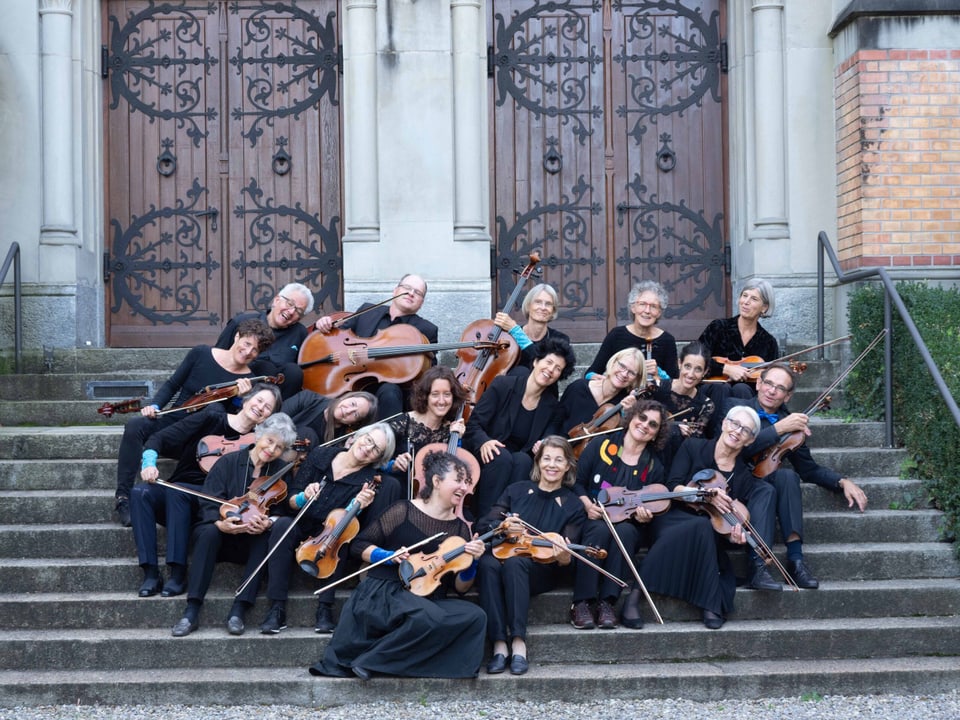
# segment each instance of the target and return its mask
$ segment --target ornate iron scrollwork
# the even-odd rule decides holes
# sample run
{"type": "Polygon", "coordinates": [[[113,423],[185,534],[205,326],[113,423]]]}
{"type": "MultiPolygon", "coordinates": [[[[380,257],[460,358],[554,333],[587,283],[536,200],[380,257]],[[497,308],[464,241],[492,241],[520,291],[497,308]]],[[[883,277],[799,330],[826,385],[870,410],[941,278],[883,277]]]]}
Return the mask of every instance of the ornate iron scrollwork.
{"type": "MultiPolygon", "coordinates": [[[[255,119],[242,134],[254,147],[263,132],[262,123],[272,127],[275,119],[291,116],[296,119],[304,112],[314,107],[326,95],[332,104],[337,105],[338,70],[341,62],[336,35],[335,12],[327,13],[325,25],[315,15],[289,3],[266,2],[243,21],[243,28],[245,39],[230,62],[242,76],[245,67],[251,68],[251,73],[245,77],[246,87],[245,94],[251,110],[235,107],[232,111],[232,118],[242,121],[249,116],[255,119]],[[290,54],[270,54],[265,50],[252,56],[244,56],[244,48],[253,44],[267,42],[272,36],[274,40],[286,40],[297,50],[290,54]],[[271,36],[271,25],[267,17],[284,14],[290,17],[289,27],[303,28],[303,34],[295,37],[281,24],[271,36]],[[271,101],[281,93],[288,93],[294,87],[302,88],[307,93],[299,99],[292,98],[285,107],[271,107],[271,101]],[[272,77],[274,67],[288,67],[292,70],[289,80],[276,83],[272,77]]],[[[239,14],[239,4],[235,3],[230,7],[233,14],[239,14]]]]}
{"type": "MultiPolygon", "coordinates": [[[[708,299],[722,307],[725,264],[722,230],[722,213],[717,213],[710,224],[700,211],[691,210],[682,199],[679,204],[659,201],[655,195],[647,195],[647,189],[638,175],[627,186],[640,203],[632,207],[639,209],[631,222],[632,236],[630,245],[615,262],[629,271],[632,266],[648,267],[651,271],[657,266],[679,266],[680,270],[673,281],[663,281],[665,288],[670,291],[680,284],[692,281],[696,288],[694,296],[679,304],[671,304],[665,314],[668,318],[682,316],[695,308],[703,308],[708,299]],[[672,246],[680,249],[678,253],[659,254],[660,238],[667,238],[672,246]],[[663,221],[670,216],[677,218],[669,226],[663,221]],[[630,252],[647,246],[646,252],[630,252]]],[[[623,321],[629,319],[624,309],[619,315],[623,321]]]]}
{"type": "Polygon", "coordinates": [[[141,12],[131,12],[124,26],[116,16],[108,17],[111,25],[108,67],[112,99],[109,109],[116,109],[123,98],[129,104],[131,112],[138,112],[148,116],[153,123],[156,119],[176,121],[178,128],[186,128],[186,132],[197,148],[208,134],[197,121],[202,118],[208,123],[217,117],[216,108],[200,106],[204,96],[201,77],[192,79],[187,73],[190,67],[201,66],[206,76],[218,62],[208,47],[202,45],[203,25],[194,12],[205,11],[211,15],[216,13],[217,5],[214,1],[204,5],[188,5],[185,1],[156,3],[152,0],[141,12]],[[148,87],[156,88],[161,97],[172,96],[174,107],[158,107],[158,103],[143,100],[143,90],[148,87]],[[143,34],[143,23],[177,19],[175,33],[166,28],[143,34]],[[173,40],[175,34],[179,56],[157,55],[159,43],[173,40]],[[190,56],[184,48],[192,45],[203,46],[203,56],[190,56]],[[140,41],[141,32],[148,40],[140,41]],[[178,78],[175,83],[170,81],[174,76],[178,78]]]}
{"type": "Polygon", "coordinates": [[[678,0],[652,0],[637,2],[614,0],[613,6],[616,11],[638,10],[635,14],[627,16],[627,43],[612,60],[622,65],[629,82],[628,95],[633,102],[631,106],[622,105],[617,108],[618,117],[637,116],[636,122],[628,133],[638,145],[647,130],[647,122],[656,124],[658,116],[679,113],[692,106],[700,106],[708,92],[715,102],[720,102],[721,45],[718,12],[713,12],[707,21],[697,7],[688,7],[678,0]],[[654,51],[654,35],[674,40],[674,51],[654,51]],[[660,80],[658,87],[655,81],[655,65],[674,68],[675,74],[660,80]],[[688,86],[689,91],[674,98],[672,102],[660,102],[662,93],[688,86]],[[627,46],[648,41],[641,53],[628,53],[627,46]],[[645,72],[629,74],[627,68],[640,63],[645,72]],[[687,32],[679,33],[677,19],[686,20],[687,32]],[[656,25],[657,15],[669,17],[671,21],[656,25]]]}
{"type": "Polygon", "coordinates": [[[571,195],[564,194],[559,202],[541,205],[538,201],[530,211],[517,214],[515,222],[508,227],[505,218],[497,215],[497,251],[496,268],[499,275],[497,286],[500,294],[498,305],[504,304],[514,285],[511,274],[514,267],[523,265],[532,251],[560,244],[565,257],[546,256],[541,264],[549,268],[562,268],[565,280],[559,284],[558,292],[562,299],[560,316],[571,319],[579,317],[604,318],[603,309],[585,310],[589,301],[588,280],[571,280],[575,267],[589,265],[594,276],[605,261],[594,252],[590,258],[576,258],[571,249],[576,246],[589,247],[587,215],[598,216],[602,211],[600,203],[584,201],[593,189],[582,175],[571,189],[571,195]],[[541,237],[531,238],[530,231],[534,224],[541,225],[550,216],[564,218],[559,231],[552,229],[545,231],[541,237]]]}
{"type": "Polygon", "coordinates": [[[197,209],[200,198],[208,191],[195,178],[192,186],[187,192],[188,203],[178,199],[174,207],[156,208],[153,204],[145,215],[132,217],[130,225],[125,229],[116,218],[110,220],[113,231],[113,256],[106,259],[106,269],[111,280],[114,304],[110,312],[117,313],[125,301],[133,314],[142,316],[155,324],[187,323],[205,321],[212,325],[220,325],[220,316],[216,313],[198,313],[203,297],[198,281],[191,283],[181,282],[197,271],[205,271],[208,281],[220,266],[207,251],[205,261],[190,260],[185,248],[201,249],[205,246],[203,228],[197,217],[209,213],[208,209],[197,209]],[[152,288],[165,298],[176,297],[180,313],[160,312],[143,304],[143,295],[136,292],[142,288],[152,288]],[[156,240],[146,240],[145,228],[158,226],[159,220],[176,217],[176,233],[161,232],[156,240]],[[168,259],[167,248],[174,244],[180,247],[180,260],[168,259]]]}
{"type": "MultiPolygon", "coordinates": [[[[262,255],[262,259],[249,259],[244,251],[231,264],[245,278],[249,269],[257,277],[273,279],[275,270],[295,270],[295,280],[310,287],[321,288],[314,294],[318,306],[329,300],[331,309],[338,309],[339,286],[342,275],[342,257],[340,250],[338,223],[340,219],[334,215],[328,228],[322,224],[318,214],[311,215],[298,203],[292,207],[284,205],[275,205],[272,198],[264,198],[264,192],[252,177],[242,193],[248,196],[255,207],[249,209],[239,204],[234,211],[235,218],[248,218],[248,249],[268,248],[262,255]],[[286,230],[278,232],[274,226],[277,218],[292,218],[293,226],[303,226],[306,232],[307,239],[295,238],[286,230]]],[[[266,311],[277,289],[276,284],[248,281],[250,288],[249,305],[266,311]]]]}
{"type": "Polygon", "coordinates": [[[589,74],[578,77],[572,70],[579,65],[586,65],[591,73],[601,66],[602,57],[592,46],[588,54],[575,54],[576,45],[586,44],[588,40],[588,23],[583,11],[589,15],[601,9],[598,2],[577,3],[567,0],[560,2],[536,2],[525,11],[515,13],[508,25],[502,14],[496,13],[495,47],[493,61],[496,68],[497,105],[503,105],[509,97],[519,106],[535,116],[560,117],[564,125],[571,124],[580,143],[584,144],[594,130],[588,125],[590,119],[602,117],[602,108],[597,105],[587,106],[590,97],[589,74]],[[559,31],[552,25],[543,25],[542,32],[530,31],[540,17],[549,13],[565,16],[559,31]],[[574,48],[562,48],[561,55],[543,48],[559,34],[560,38],[574,44],[574,48]],[[560,65],[568,76],[560,83],[546,79],[543,70],[560,65]],[[532,94],[530,86],[538,86],[541,92],[532,94]]]}

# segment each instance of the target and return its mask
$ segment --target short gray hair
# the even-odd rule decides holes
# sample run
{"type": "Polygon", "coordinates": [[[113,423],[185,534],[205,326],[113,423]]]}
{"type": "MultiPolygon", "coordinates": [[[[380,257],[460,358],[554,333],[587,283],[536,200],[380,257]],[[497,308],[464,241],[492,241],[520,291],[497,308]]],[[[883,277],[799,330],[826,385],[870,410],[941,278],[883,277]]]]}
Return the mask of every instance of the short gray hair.
{"type": "Polygon", "coordinates": [[[306,305],[304,310],[304,314],[311,312],[314,306],[314,295],[305,285],[295,282],[286,284],[279,292],[279,295],[289,295],[295,292],[303,296],[306,301],[306,305]]]}
{"type": "Polygon", "coordinates": [[[383,432],[385,436],[385,443],[377,462],[382,462],[393,457],[396,446],[395,434],[390,425],[384,422],[378,422],[366,426],[358,430],[354,434],[354,442],[359,441],[363,437],[377,430],[383,432]]]}
{"type": "Polygon", "coordinates": [[[259,438],[268,434],[278,437],[287,449],[297,440],[297,433],[296,428],[290,416],[282,412],[272,414],[255,428],[255,437],[259,438]]]}
{"type": "Polygon", "coordinates": [[[662,313],[667,310],[669,299],[667,291],[660,283],[650,280],[644,280],[633,285],[628,295],[628,307],[633,305],[644,292],[651,292],[657,295],[661,308],[662,313]]]}
{"type": "Polygon", "coordinates": [[[767,310],[760,317],[768,318],[773,315],[775,307],[775,300],[773,288],[770,282],[761,278],[755,278],[746,282],[742,288],[740,294],[748,290],[755,290],[759,293],[763,303],[767,306],[767,310]]]}
{"type": "Polygon", "coordinates": [[[551,298],[554,304],[554,309],[550,321],[556,320],[559,312],[559,300],[557,291],[548,283],[540,283],[532,288],[526,295],[523,300],[521,308],[525,316],[529,316],[530,307],[535,297],[542,292],[546,292],[551,298]]]}
{"type": "Polygon", "coordinates": [[[752,408],[746,405],[735,405],[729,409],[724,418],[724,420],[731,419],[736,414],[745,415],[749,418],[753,425],[753,435],[755,436],[760,431],[761,423],[758,413],[752,408]]]}

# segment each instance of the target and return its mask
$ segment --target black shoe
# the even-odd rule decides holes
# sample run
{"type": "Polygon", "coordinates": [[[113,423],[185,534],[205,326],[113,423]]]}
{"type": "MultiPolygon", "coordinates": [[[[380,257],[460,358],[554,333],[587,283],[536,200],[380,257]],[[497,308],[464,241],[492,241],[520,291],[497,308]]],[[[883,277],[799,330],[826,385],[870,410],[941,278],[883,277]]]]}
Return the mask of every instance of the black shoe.
{"type": "Polygon", "coordinates": [[[510,673],[514,675],[522,675],[526,673],[530,667],[526,657],[514,653],[511,658],[510,665],[510,673]]]}
{"type": "Polygon", "coordinates": [[[571,606],[570,613],[570,620],[572,625],[578,629],[592,629],[596,627],[594,617],[588,601],[584,600],[575,603],[571,606]]]}
{"type": "Polygon", "coordinates": [[[279,604],[274,604],[270,609],[266,618],[260,626],[260,630],[261,634],[279,634],[281,630],[286,629],[285,608],[279,604]]]}
{"type": "Polygon", "coordinates": [[[165,598],[168,597],[173,597],[184,593],[186,588],[186,584],[184,580],[171,577],[163,585],[161,596],[165,598]]]}
{"type": "Polygon", "coordinates": [[[491,658],[486,667],[486,672],[489,674],[499,674],[505,672],[507,665],[507,660],[505,654],[497,653],[491,658]]]}
{"type": "Polygon", "coordinates": [[[767,591],[782,591],[783,588],[781,583],[775,581],[770,574],[766,566],[760,565],[755,566],[753,577],[747,585],[751,589],[767,591]]]}
{"type": "Polygon", "coordinates": [[[787,561],[787,571],[798,587],[805,589],[817,589],[819,586],[819,582],[812,574],[805,564],[802,558],[797,561],[787,561]]]}
{"type": "Polygon", "coordinates": [[[630,629],[642,629],[644,625],[644,621],[642,616],[642,612],[639,606],[640,590],[635,588],[627,596],[621,609],[620,621],[623,626],[630,629]]]}
{"type": "Polygon", "coordinates": [[[188,635],[198,629],[199,625],[198,621],[193,621],[187,617],[183,617],[174,626],[171,631],[172,636],[177,637],[183,637],[188,635]]]}
{"type": "Polygon", "coordinates": [[[138,596],[142,598],[153,596],[160,592],[163,585],[162,577],[156,576],[154,577],[148,577],[143,580],[138,592],[138,596]]]}
{"type": "Polygon", "coordinates": [[[359,666],[352,666],[352,671],[356,677],[363,681],[367,681],[371,679],[372,673],[368,670],[359,666]]]}
{"type": "Polygon", "coordinates": [[[128,498],[124,497],[121,497],[116,500],[115,511],[118,517],[119,524],[124,527],[130,527],[132,525],[128,498]]]}
{"type": "Polygon", "coordinates": [[[703,611],[703,624],[709,629],[718,629],[722,627],[725,622],[725,618],[721,615],[705,609],[703,611]]]}
{"type": "Polygon", "coordinates": [[[236,636],[243,635],[245,631],[245,624],[243,619],[238,615],[231,615],[228,619],[226,625],[228,633],[236,636]]]}
{"type": "Polygon", "coordinates": [[[600,600],[597,606],[597,626],[601,629],[615,629],[618,625],[615,611],[611,603],[605,600],[600,600]]]}
{"type": "Polygon", "coordinates": [[[316,633],[329,634],[335,630],[336,624],[333,619],[332,608],[329,604],[321,603],[317,606],[316,616],[316,620],[314,629],[316,633]]]}

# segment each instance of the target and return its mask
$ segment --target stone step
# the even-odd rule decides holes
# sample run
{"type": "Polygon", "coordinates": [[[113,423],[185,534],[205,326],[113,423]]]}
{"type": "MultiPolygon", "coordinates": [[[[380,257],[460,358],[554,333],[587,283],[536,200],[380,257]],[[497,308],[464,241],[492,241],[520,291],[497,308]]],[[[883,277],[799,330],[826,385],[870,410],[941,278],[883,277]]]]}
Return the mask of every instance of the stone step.
{"type": "MultiPolygon", "coordinates": [[[[749,620],[733,622],[718,632],[705,629],[700,621],[647,625],[641,632],[621,628],[609,631],[579,631],[566,624],[531,626],[527,639],[530,658],[542,663],[561,663],[575,651],[577,661],[606,664],[673,661],[700,662],[735,657],[744,660],[806,659],[821,662],[828,659],[883,657],[895,646],[899,657],[948,655],[960,645],[960,615],[937,617],[847,618],[788,620],[749,620]]],[[[203,668],[214,658],[225,667],[248,668],[251,657],[268,666],[293,668],[306,667],[321,657],[330,636],[319,636],[310,629],[289,628],[278,636],[260,634],[253,625],[243,637],[228,636],[221,620],[201,615],[201,628],[187,638],[171,638],[169,628],[114,629],[105,627],[68,631],[6,631],[0,642],[0,670],[112,670],[122,656],[124,669],[203,668]]]]}
{"type": "MultiPolygon", "coordinates": [[[[92,539],[87,540],[78,532],[76,545],[63,542],[61,537],[49,532],[47,539],[54,545],[44,545],[36,535],[32,545],[21,545],[0,561],[0,588],[16,588],[23,593],[75,592],[123,592],[137,588],[141,582],[132,537],[120,533],[94,532],[85,526],[92,539]],[[46,548],[42,555],[35,548],[46,548]]],[[[960,575],[960,568],[949,543],[927,542],[893,542],[849,544],[812,543],[804,546],[805,557],[820,581],[877,580],[904,578],[948,578],[960,575]]],[[[241,566],[225,564],[218,567],[211,587],[233,591],[244,579],[241,566]]],[[[730,556],[738,576],[746,577],[748,567],[745,553],[731,551],[730,556]]],[[[294,573],[294,582],[298,588],[315,588],[306,574],[294,573]]],[[[784,561],[782,547],[774,547],[778,557],[784,561]]],[[[17,531],[10,531],[9,536],[18,535],[17,531]]]]}
{"type": "Polygon", "coordinates": [[[194,704],[234,706],[244,704],[265,706],[288,704],[316,708],[393,701],[401,717],[403,705],[419,698],[449,702],[453,709],[466,692],[475,701],[547,702],[559,698],[575,698],[584,702],[681,697],[700,702],[791,696],[850,695],[879,692],[910,695],[943,693],[945,688],[960,686],[960,670],[954,657],[917,656],[907,659],[889,657],[825,660],[813,663],[805,659],[779,659],[774,662],[722,659],[706,662],[628,663],[599,667],[592,663],[567,663],[558,673],[558,667],[532,655],[530,671],[522,676],[480,674],[474,681],[377,677],[365,684],[354,679],[317,678],[307,674],[306,668],[272,667],[265,663],[245,666],[244,672],[210,663],[204,668],[139,669],[70,671],[42,670],[0,672],[0,706],[74,704],[129,705],[131,701],[150,706],[181,704],[186,697],[194,704]]]}
{"type": "MultiPolygon", "coordinates": [[[[922,607],[925,616],[960,615],[960,579],[952,577],[913,580],[825,581],[817,591],[769,593],[740,589],[735,599],[736,610],[730,621],[848,617],[855,607],[857,617],[889,617],[913,615],[922,607]]],[[[169,630],[183,614],[185,597],[141,599],[136,596],[141,576],[135,571],[125,592],[73,591],[20,594],[0,594],[0,628],[15,630],[44,630],[107,627],[114,629],[156,628],[169,630]]],[[[563,586],[533,598],[528,621],[532,625],[561,624],[567,621],[573,587],[563,586]]],[[[298,582],[287,603],[287,621],[290,628],[312,629],[317,602],[311,590],[319,584],[304,577],[305,583],[298,582]]],[[[697,609],[676,599],[653,595],[654,603],[665,622],[700,621],[697,609]]],[[[230,590],[216,589],[207,594],[203,612],[208,624],[226,617],[233,601],[230,590]]],[[[249,615],[252,628],[263,619],[270,604],[262,595],[249,615]]],[[[350,592],[337,591],[337,613],[350,592]]],[[[646,622],[651,628],[655,622],[651,609],[644,607],[646,622]]],[[[476,601],[476,593],[471,593],[466,598],[476,601]]]]}

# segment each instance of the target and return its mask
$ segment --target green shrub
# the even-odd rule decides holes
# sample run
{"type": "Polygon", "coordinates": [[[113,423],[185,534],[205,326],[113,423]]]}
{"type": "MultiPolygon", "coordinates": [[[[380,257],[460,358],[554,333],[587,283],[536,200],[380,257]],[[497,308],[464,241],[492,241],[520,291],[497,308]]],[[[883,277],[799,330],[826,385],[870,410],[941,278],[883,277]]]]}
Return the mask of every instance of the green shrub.
{"type": "MultiPolygon", "coordinates": [[[[948,515],[945,530],[948,540],[957,539],[960,523],[960,432],[895,307],[893,313],[893,409],[895,438],[910,454],[917,476],[922,480],[935,505],[948,515]]],[[[960,293],[955,289],[946,289],[906,282],[897,284],[897,289],[954,398],[960,397],[960,293]]],[[[848,378],[844,396],[852,412],[876,419],[883,418],[883,348],[882,343],[863,360],[848,378]]],[[[884,292],[879,282],[858,286],[851,294],[849,308],[853,355],[858,355],[883,327],[884,292]]]]}

